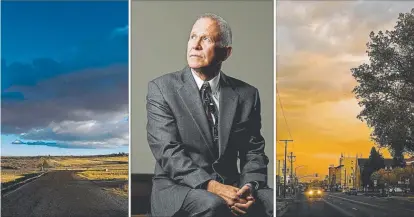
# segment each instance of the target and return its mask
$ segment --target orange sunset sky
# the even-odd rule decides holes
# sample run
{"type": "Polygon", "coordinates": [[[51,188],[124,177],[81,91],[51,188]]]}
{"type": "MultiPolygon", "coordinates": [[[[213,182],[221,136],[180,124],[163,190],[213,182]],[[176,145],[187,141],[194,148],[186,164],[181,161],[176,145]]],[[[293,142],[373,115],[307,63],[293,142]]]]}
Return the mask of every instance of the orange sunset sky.
{"type": "MultiPolygon", "coordinates": [[[[375,145],[370,138],[370,130],[365,123],[355,118],[361,110],[352,91],[356,83],[349,70],[369,60],[366,54],[366,44],[369,40],[369,34],[372,30],[376,33],[380,30],[391,30],[395,26],[399,13],[409,12],[414,6],[414,2],[368,1],[313,1],[277,1],[276,41],[277,45],[277,70],[276,74],[278,95],[277,100],[277,140],[284,139],[293,139],[294,143],[289,143],[288,152],[293,152],[297,159],[293,166],[308,165],[297,170],[299,176],[318,172],[320,178],[324,178],[328,173],[328,168],[330,164],[338,165],[341,153],[353,156],[362,154],[364,158],[368,158],[371,147],[375,145]],[[282,112],[282,105],[287,122],[286,125],[282,112]],[[290,137],[287,125],[290,129],[290,137]]],[[[283,160],[284,143],[277,142],[277,160],[283,160]]],[[[383,157],[391,157],[387,150],[382,149],[383,157]]]]}

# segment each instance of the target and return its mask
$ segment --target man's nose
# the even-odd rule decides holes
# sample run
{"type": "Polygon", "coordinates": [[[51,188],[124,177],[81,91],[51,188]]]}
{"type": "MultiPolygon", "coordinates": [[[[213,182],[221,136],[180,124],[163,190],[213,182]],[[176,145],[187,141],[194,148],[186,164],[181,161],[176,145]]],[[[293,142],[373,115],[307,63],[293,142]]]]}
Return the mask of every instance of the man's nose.
{"type": "Polygon", "coordinates": [[[203,47],[201,47],[201,42],[200,38],[195,39],[193,40],[191,45],[192,49],[199,50],[203,47]]]}

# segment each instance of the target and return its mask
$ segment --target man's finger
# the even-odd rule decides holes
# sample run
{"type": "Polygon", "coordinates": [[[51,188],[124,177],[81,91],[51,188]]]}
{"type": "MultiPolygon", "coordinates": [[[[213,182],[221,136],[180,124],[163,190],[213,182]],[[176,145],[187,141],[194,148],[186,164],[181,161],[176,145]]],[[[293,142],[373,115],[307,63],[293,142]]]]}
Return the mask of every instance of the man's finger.
{"type": "Polygon", "coordinates": [[[249,196],[245,199],[250,200],[255,200],[253,196],[249,196]]]}
{"type": "Polygon", "coordinates": [[[246,214],[246,211],[242,210],[239,208],[235,206],[232,206],[231,209],[237,213],[242,215],[246,214]]]}
{"type": "Polygon", "coordinates": [[[248,202],[248,200],[242,198],[236,201],[235,202],[235,203],[239,203],[244,204],[248,202]]]}
{"type": "Polygon", "coordinates": [[[248,185],[244,185],[237,193],[238,196],[239,194],[239,197],[242,197],[245,193],[250,192],[250,187],[248,185]]]}
{"type": "Polygon", "coordinates": [[[248,211],[247,210],[251,207],[249,206],[253,205],[254,201],[249,201],[245,204],[235,203],[234,206],[240,209],[248,211]]]}

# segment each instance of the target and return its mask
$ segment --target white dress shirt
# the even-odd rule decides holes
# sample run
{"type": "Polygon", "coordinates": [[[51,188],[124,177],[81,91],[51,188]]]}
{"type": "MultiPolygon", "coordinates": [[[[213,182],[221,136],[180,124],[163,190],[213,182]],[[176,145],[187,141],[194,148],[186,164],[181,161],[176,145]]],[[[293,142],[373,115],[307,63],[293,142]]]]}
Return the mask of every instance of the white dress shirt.
{"type": "MultiPolygon", "coordinates": [[[[219,104],[220,88],[219,84],[220,78],[220,73],[218,73],[215,77],[208,81],[210,85],[212,91],[213,99],[216,105],[217,105],[217,109],[219,109],[219,104]]],[[[201,90],[201,88],[204,82],[204,80],[202,80],[191,68],[192,74],[195,80],[199,90],[201,90]]],[[[215,124],[216,121],[213,115],[213,120],[215,124]]]]}

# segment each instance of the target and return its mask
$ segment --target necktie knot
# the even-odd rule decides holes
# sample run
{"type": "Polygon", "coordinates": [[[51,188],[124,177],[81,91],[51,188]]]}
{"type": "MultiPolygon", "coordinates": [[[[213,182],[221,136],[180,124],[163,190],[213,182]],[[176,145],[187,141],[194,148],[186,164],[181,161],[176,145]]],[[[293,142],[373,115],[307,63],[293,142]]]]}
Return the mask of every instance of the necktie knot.
{"type": "Polygon", "coordinates": [[[210,92],[211,90],[211,88],[209,82],[205,81],[202,86],[201,88],[202,92],[206,92],[204,91],[210,92]]]}

